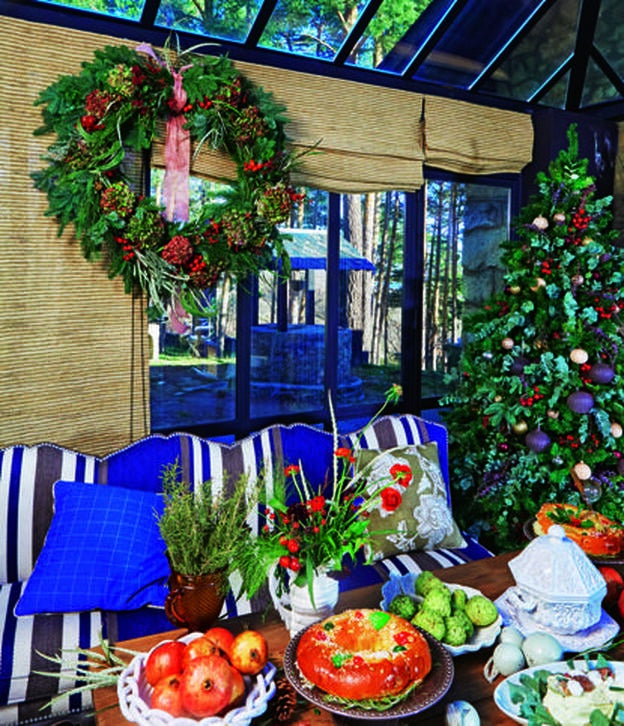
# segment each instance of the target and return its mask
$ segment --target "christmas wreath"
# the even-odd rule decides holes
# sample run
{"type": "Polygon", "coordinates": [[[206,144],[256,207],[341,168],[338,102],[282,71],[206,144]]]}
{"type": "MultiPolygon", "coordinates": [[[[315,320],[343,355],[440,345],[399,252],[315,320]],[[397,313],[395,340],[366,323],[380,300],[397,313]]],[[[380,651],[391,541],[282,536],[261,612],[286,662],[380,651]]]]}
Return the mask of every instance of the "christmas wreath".
{"type": "Polygon", "coordinates": [[[204,290],[215,285],[222,272],[237,278],[273,265],[278,257],[287,265],[287,257],[277,225],[288,219],[293,207],[301,198],[289,184],[289,173],[296,159],[285,147],[283,108],[277,105],[272,96],[243,77],[225,56],[196,56],[186,52],[173,54],[166,47],[160,56],[148,45],[133,48],[112,45],[95,52],[93,62],[84,63],[80,75],[61,77],[41,93],[35,105],[42,105],[43,124],[34,134],[57,134],[46,155],[47,167],[32,174],[36,188],[48,194],[47,215],[57,218],[60,234],[69,223],[73,224],[85,257],[90,260],[105,258],[110,277],[123,276],[126,292],[144,291],[152,305],[162,312],[173,295],[191,312],[201,308],[204,290]],[[204,143],[231,156],[238,174],[224,193],[196,206],[189,213],[188,188],[191,148],[197,153],[204,143]],[[132,172],[163,126],[166,121],[165,166],[162,203],[133,187],[132,172]]]}

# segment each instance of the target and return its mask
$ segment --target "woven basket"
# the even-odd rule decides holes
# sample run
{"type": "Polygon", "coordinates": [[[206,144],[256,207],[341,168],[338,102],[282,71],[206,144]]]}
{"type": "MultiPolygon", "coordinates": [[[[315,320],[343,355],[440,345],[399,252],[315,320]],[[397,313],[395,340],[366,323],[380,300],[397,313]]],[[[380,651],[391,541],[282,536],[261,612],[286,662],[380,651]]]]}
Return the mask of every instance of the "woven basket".
{"type": "MultiPolygon", "coordinates": [[[[269,662],[260,674],[253,679],[246,676],[247,696],[243,706],[232,709],[222,717],[209,717],[201,719],[194,719],[190,717],[182,717],[176,718],[159,709],[151,709],[149,705],[153,689],[145,680],[144,665],[149,653],[136,656],[118,678],[117,689],[121,713],[127,720],[144,726],[214,726],[220,725],[237,726],[249,726],[252,720],[265,712],[269,701],[275,693],[275,684],[273,680],[276,670],[275,666],[269,662]]],[[[192,633],[179,639],[186,644],[203,635],[200,633],[192,633]]]]}

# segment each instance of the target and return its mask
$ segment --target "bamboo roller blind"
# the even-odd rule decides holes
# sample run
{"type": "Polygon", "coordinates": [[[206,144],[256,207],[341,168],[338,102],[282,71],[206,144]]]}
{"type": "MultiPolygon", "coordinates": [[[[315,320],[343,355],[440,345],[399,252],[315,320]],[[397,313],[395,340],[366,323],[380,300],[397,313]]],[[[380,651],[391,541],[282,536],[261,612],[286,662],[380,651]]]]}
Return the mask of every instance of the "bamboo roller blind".
{"type": "MultiPolygon", "coordinates": [[[[30,173],[42,167],[41,158],[52,138],[32,136],[41,123],[40,108],[32,106],[40,92],[62,75],[79,73],[82,62],[91,60],[96,49],[129,41],[4,17],[1,45],[2,116],[5,128],[2,150],[3,243],[0,247],[0,376],[0,445],[49,441],[101,455],[147,433],[150,419],[144,396],[148,386],[148,354],[140,356],[148,342],[142,304],[124,294],[120,279],[109,280],[101,266],[84,260],[70,228],[58,239],[56,222],[44,216],[47,199],[31,185],[30,173]]],[[[307,155],[297,181],[341,193],[389,189],[414,190],[422,184],[422,163],[477,173],[520,170],[531,158],[532,133],[530,117],[425,97],[425,139],[421,123],[422,95],[239,62],[241,71],[284,103],[289,120],[287,133],[295,148],[304,150],[318,143],[318,153],[307,155]]],[[[231,161],[203,149],[194,163],[194,171],[213,178],[233,176],[231,161]]],[[[162,141],[152,151],[156,164],[162,152],[162,141]]]]}

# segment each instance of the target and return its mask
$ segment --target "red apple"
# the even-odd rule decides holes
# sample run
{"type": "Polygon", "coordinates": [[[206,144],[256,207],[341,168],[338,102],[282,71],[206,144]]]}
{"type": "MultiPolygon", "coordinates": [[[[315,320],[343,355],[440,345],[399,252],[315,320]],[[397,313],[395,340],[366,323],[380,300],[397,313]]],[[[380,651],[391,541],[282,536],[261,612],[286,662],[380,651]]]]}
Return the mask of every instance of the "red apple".
{"type": "Polygon", "coordinates": [[[203,636],[217,646],[221,652],[222,655],[227,654],[234,639],[234,634],[226,628],[219,626],[214,626],[206,631],[203,636]]]}
{"type": "Polygon", "coordinates": [[[606,595],[603,601],[606,606],[613,605],[617,602],[620,594],[624,589],[624,579],[620,573],[615,568],[608,566],[599,566],[599,570],[605,580],[607,587],[606,595]]]}
{"type": "Polygon", "coordinates": [[[230,702],[234,685],[234,677],[230,666],[226,659],[218,655],[204,655],[191,660],[180,677],[183,708],[194,717],[201,718],[215,715],[227,707],[230,702]]]}
{"type": "Polygon", "coordinates": [[[176,718],[184,715],[184,709],[182,703],[181,683],[179,674],[164,676],[155,686],[151,695],[150,705],[152,709],[159,709],[164,711],[176,718]]]}
{"type": "Polygon", "coordinates": [[[211,641],[202,635],[194,640],[188,643],[185,650],[182,661],[183,670],[185,670],[189,662],[198,657],[209,655],[219,655],[218,647],[211,641]]]}
{"type": "Polygon", "coordinates": [[[233,687],[230,702],[228,705],[228,709],[237,707],[242,705],[245,697],[246,687],[243,675],[236,668],[230,667],[233,675],[233,687]]]}
{"type": "Polygon", "coordinates": [[[181,673],[183,666],[183,656],[186,650],[186,644],[180,641],[165,641],[151,650],[146,659],[145,664],[145,676],[149,685],[154,686],[165,677],[181,673]]]}
{"type": "Polygon", "coordinates": [[[229,650],[229,654],[231,665],[244,674],[249,675],[256,675],[263,669],[268,660],[268,645],[264,636],[256,630],[246,630],[236,636],[232,642],[229,650]]]}

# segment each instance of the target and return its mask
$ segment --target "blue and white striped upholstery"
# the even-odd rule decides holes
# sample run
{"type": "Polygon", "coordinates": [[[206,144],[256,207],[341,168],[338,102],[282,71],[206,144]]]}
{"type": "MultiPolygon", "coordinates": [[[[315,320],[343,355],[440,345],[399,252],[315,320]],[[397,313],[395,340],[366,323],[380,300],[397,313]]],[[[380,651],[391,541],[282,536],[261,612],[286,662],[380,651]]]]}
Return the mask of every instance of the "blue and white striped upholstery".
{"type": "MultiPolygon", "coordinates": [[[[53,710],[38,710],[55,695],[73,687],[75,681],[35,675],[34,670],[52,671],[54,666],[36,654],[56,655],[62,650],[97,645],[101,634],[111,642],[171,628],[162,609],[149,607],[130,612],[95,612],[15,617],[13,609],[42,549],[53,514],[53,485],[58,479],[132,488],[147,491],[160,491],[163,469],[177,461],[184,477],[195,485],[210,479],[215,490],[230,491],[241,474],[246,474],[252,483],[264,472],[270,480],[273,469],[300,462],[312,484],[322,484],[331,468],[334,440],[332,434],[308,425],[296,424],[290,426],[274,425],[230,445],[181,433],[168,436],[152,435],[99,459],[47,443],[34,446],[14,446],[0,451],[0,724],[17,723],[78,711],[90,707],[90,693],[63,699],[53,710]]],[[[363,435],[356,433],[340,436],[339,445],[382,449],[436,440],[443,475],[448,487],[447,437],[444,427],[412,415],[380,417],[363,435]]],[[[467,547],[455,550],[438,550],[401,555],[370,565],[359,564],[341,578],[341,590],[385,580],[390,574],[449,566],[487,556],[491,553],[466,536],[467,547]]],[[[223,608],[223,617],[265,610],[270,601],[268,593],[262,591],[251,601],[229,595],[223,608]]],[[[260,526],[257,515],[249,523],[256,532],[260,526]]],[[[234,576],[232,584],[235,592],[237,583],[234,576]]]]}

